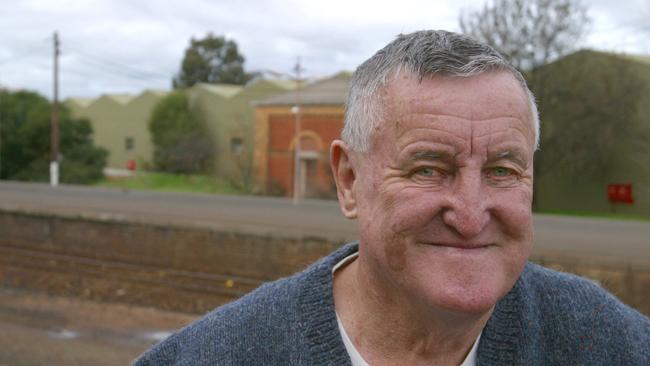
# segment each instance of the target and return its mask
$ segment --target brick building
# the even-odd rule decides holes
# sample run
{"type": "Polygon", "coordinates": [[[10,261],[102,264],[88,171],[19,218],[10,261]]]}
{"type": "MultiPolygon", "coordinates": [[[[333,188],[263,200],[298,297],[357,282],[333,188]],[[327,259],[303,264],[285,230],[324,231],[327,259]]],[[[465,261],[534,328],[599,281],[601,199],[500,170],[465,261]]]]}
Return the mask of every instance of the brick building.
{"type": "Polygon", "coordinates": [[[342,72],[329,78],[318,81],[301,88],[299,97],[295,91],[288,92],[257,101],[255,113],[255,145],[253,158],[255,190],[261,193],[292,196],[294,189],[296,146],[299,140],[299,170],[298,189],[301,197],[322,198],[335,197],[336,190],[329,166],[329,146],[334,139],[339,138],[343,124],[345,99],[347,95],[350,73],[342,72]],[[300,127],[298,135],[296,107],[300,99],[300,127]]]}

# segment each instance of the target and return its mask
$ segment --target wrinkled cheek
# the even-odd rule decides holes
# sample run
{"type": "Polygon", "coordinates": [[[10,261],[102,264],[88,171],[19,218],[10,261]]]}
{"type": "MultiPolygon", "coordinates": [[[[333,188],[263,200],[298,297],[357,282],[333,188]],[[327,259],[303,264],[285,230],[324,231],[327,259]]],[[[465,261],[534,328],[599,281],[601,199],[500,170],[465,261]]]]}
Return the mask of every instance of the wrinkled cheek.
{"type": "Polygon", "coordinates": [[[407,249],[405,240],[394,240],[386,245],[384,249],[384,255],[386,256],[388,265],[390,269],[396,272],[403,271],[406,267],[406,251],[407,249]]]}
{"type": "Polygon", "coordinates": [[[361,223],[360,229],[367,248],[376,258],[387,265],[391,271],[403,271],[406,267],[407,238],[405,222],[399,220],[394,206],[384,204],[366,212],[364,216],[359,217],[369,218],[361,223]]]}
{"type": "Polygon", "coordinates": [[[532,215],[530,209],[525,205],[520,205],[517,210],[512,210],[512,215],[509,219],[507,234],[513,241],[509,251],[507,258],[510,262],[510,267],[512,271],[511,275],[514,279],[518,278],[522,270],[532,251],[533,243],[533,228],[532,215]]]}
{"type": "Polygon", "coordinates": [[[530,246],[533,240],[533,229],[532,214],[530,210],[526,207],[522,207],[520,213],[517,217],[513,219],[514,224],[512,225],[513,231],[512,236],[521,241],[528,244],[530,246]]]}
{"type": "Polygon", "coordinates": [[[532,196],[529,192],[525,191],[514,197],[507,197],[503,198],[504,205],[500,208],[502,217],[506,220],[505,230],[507,235],[516,240],[526,243],[532,243],[533,237],[533,227],[531,206],[532,196]]]}
{"type": "Polygon", "coordinates": [[[522,210],[519,215],[514,215],[508,218],[508,223],[504,230],[506,235],[512,240],[522,243],[522,245],[528,245],[529,247],[533,239],[533,232],[532,217],[529,212],[522,210]]]}
{"type": "Polygon", "coordinates": [[[410,221],[408,217],[404,218],[400,218],[395,211],[387,210],[384,213],[385,221],[379,229],[383,233],[380,239],[384,246],[383,251],[387,264],[391,270],[397,272],[402,271],[406,268],[407,256],[407,252],[409,244],[409,227],[410,221]]]}

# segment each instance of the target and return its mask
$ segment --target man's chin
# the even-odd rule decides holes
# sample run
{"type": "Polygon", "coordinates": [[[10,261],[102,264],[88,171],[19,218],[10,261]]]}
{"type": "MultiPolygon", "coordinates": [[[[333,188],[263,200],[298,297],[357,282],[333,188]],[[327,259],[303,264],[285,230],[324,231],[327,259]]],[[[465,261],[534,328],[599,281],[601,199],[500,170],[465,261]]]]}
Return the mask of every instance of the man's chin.
{"type": "Polygon", "coordinates": [[[451,314],[466,315],[480,315],[485,314],[491,311],[499,300],[500,300],[509,292],[512,287],[510,282],[503,279],[493,278],[484,278],[469,283],[461,281],[456,282],[452,280],[445,283],[439,283],[427,289],[427,301],[430,306],[440,309],[451,314]]]}
{"type": "Polygon", "coordinates": [[[454,298],[439,298],[432,300],[434,301],[430,306],[437,309],[451,319],[456,318],[463,319],[477,318],[490,315],[497,303],[501,297],[497,296],[491,297],[475,298],[464,298],[460,297],[454,298]]]}

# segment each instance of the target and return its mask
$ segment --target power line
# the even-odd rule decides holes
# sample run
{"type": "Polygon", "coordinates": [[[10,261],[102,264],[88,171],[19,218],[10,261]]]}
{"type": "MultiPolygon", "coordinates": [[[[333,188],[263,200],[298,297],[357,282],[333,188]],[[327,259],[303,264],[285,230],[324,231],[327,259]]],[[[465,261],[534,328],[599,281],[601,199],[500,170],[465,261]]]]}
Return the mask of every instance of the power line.
{"type": "Polygon", "coordinates": [[[76,54],[80,56],[89,60],[106,65],[106,66],[125,71],[126,72],[145,77],[169,79],[169,73],[163,73],[155,71],[147,70],[130,65],[110,59],[92,54],[73,45],[73,47],[67,47],[76,54]]]}
{"type": "MultiPolygon", "coordinates": [[[[77,56],[84,62],[91,65],[96,68],[99,67],[105,72],[132,80],[135,79],[143,81],[167,81],[172,77],[170,74],[146,70],[112,60],[110,60],[94,55],[75,46],[71,47],[66,40],[66,48],[70,50],[67,54],[77,56]]],[[[53,38],[50,36],[40,41],[39,43],[25,49],[25,51],[5,59],[0,59],[0,65],[4,65],[13,62],[22,60],[41,53],[45,60],[46,53],[48,46],[43,42],[52,42],[53,38]]]]}
{"type": "Polygon", "coordinates": [[[125,74],[116,70],[108,69],[101,66],[84,62],[80,65],[83,66],[72,71],[63,69],[62,74],[67,81],[66,85],[70,85],[74,84],[74,78],[76,78],[77,82],[81,79],[85,85],[87,81],[95,79],[100,80],[98,75],[102,75],[103,79],[110,78],[110,85],[130,84],[142,86],[158,85],[162,82],[169,83],[169,79],[155,79],[143,77],[125,75],[125,74]]]}
{"type": "Polygon", "coordinates": [[[170,80],[170,75],[161,76],[163,75],[155,75],[136,72],[129,70],[113,66],[109,63],[103,62],[93,58],[85,57],[84,55],[78,54],[86,63],[94,65],[94,67],[98,67],[105,72],[122,77],[130,79],[135,79],[145,81],[151,81],[170,80]]]}
{"type": "MultiPolygon", "coordinates": [[[[45,44],[40,44],[35,46],[27,48],[26,49],[25,51],[13,56],[3,60],[0,60],[0,65],[20,60],[34,55],[40,52],[44,52],[48,50],[45,44]]],[[[45,54],[42,55],[45,56],[45,54]]]]}

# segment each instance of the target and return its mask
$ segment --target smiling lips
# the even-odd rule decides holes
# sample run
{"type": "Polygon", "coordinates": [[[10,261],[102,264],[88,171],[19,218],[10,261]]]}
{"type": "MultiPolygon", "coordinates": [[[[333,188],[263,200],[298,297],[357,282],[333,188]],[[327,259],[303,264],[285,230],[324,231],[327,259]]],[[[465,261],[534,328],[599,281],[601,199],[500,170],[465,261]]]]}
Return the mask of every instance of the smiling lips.
{"type": "Polygon", "coordinates": [[[426,243],[426,245],[437,247],[452,248],[456,249],[471,250],[484,249],[494,245],[494,244],[469,243],[426,243]]]}

